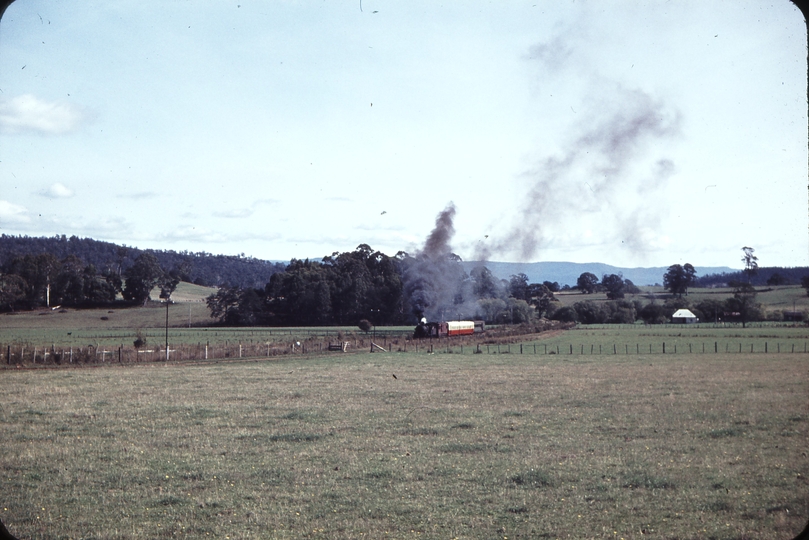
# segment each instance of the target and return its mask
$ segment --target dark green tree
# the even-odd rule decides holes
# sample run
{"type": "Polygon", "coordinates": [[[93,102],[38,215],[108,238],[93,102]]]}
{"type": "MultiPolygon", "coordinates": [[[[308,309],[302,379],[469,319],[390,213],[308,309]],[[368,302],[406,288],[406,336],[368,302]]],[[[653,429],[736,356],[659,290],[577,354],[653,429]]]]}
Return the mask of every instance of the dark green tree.
{"type": "Polygon", "coordinates": [[[577,280],[577,288],[582,291],[583,294],[590,294],[596,291],[599,281],[596,275],[592,273],[588,272],[583,272],[577,280]]]}
{"type": "Polygon", "coordinates": [[[528,300],[528,290],[529,280],[527,275],[523,273],[510,276],[509,285],[509,293],[511,297],[521,300],[528,300]]]}
{"type": "Polygon", "coordinates": [[[58,259],[50,253],[41,253],[36,255],[28,254],[13,259],[6,267],[6,273],[19,275],[24,281],[26,286],[25,301],[29,307],[45,305],[52,285],[58,273],[60,266],[58,259]]]}
{"type": "Polygon", "coordinates": [[[52,296],[55,303],[70,306],[79,306],[84,305],[86,301],[85,290],[85,265],[76,255],[70,255],[62,260],[59,271],[56,277],[54,286],[52,292],[52,296]]]}
{"type": "Polygon", "coordinates": [[[237,287],[222,287],[215,293],[206,298],[206,303],[212,318],[216,319],[225,324],[236,324],[239,318],[238,313],[238,309],[241,297],[241,290],[237,287]]]}
{"type": "Polygon", "coordinates": [[[807,292],[808,297],[809,295],[809,275],[808,275],[801,277],[801,285],[807,292]]]}
{"type": "Polygon", "coordinates": [[[636,319],[635,303],[629,301],[621,300],[619,301],[614,301],[606,302],[602,308],[606,313],[606,322],[612,324],[633,324],[636,319]]]}
{"type": "Polygon", "coordinates": [[[0,273],[0,309],[14,311],[17,304],[24,299],[27,286],[23,278],[15,274],[6,274],[0,273]]]}
{"type": "Polygon", "coordinates": [[[559,292],[560,290],[560,286],[558,282],[543,281],[543,285],[547,287],[551,292],[559,292]]]}
{"type": "Polygon", "coordinates": [[[368,320],[366,319],[361,319],[358,324],[359,329],[366,333],[370,331],[374,325],[368,320]]]}
{"type": "Polygon", "coordinates": [[[632,281],[628,279],[624,279],[624,292],[627,294],[639,294],[641,291],[632,281]]]}
{"type": "Polygon", "coordinates": [[[688,288],[696,282],[696,270],[689,262],[684,265],[675,264],[669,267],[663,278],[664,287],[673,294],[680,296],[687,295],[688,288]]]}
{"type": "Polygon", "coordinates": [[[573,307],[577,315],[577,320],[584,324],[600,324],[606,322],[607,318],[607,313],[602,309],[600,305],[592,301],[588,300],[583,302],[576,302],[573,307]]]}
{"type": "Polygon", "coordinates": [[[601,282],[602,286],[606,291],[607,297],[610,299],[615,299],[624,298],[625,294],[625,287],[623,278],[621,276],[614,274],[604,275],[601,282]]]}
{"type": "Polygon", "coordinates": [[[723,302],[715,299],[705,299],[696,304],[695,308],[702,313],[701,320],[705,322],[719,322],[724,315],[725,308],[723,302]]]}
{"type": "Polygon", "coordinates": [[[164,277],[165,273],[161,267],[156,256],[149,252],[142,252],[135,260],[133,266],[127,269],[125,273],[126,278],[123,293],[124,299],[131,302],[144,305],[149,301],[152,289],[159,284],[164,277]]]}
{"type": "Polygon", "coordinates": [[[534,307],[538,316],[541,317],[551,311],[552,311],[552,303],[556,301],[556,299],[551,290],[545,284],[529,284],[526,290],[527,302],[534,307]]]}
{"type": "Polygon", "coordinates": [[[732,282],[728,284],[733,288],[733,297],[725,300],[726,308],[731,312],[736,312],[740,314],[742,322],[744,328],[747,322],[755,320],[760,320],[762,316],[759,304],[756,303],[756,298],[757,292],[751,284],[746,282],[732,282]]]}
{"type": "Polygon", "coordinates": [[[578,317],[576,310],[569,306],[562,306],[554,311],[551,315],[550,319],[557,320],[563,322],[578,322],[577,316],[578,317]]]}
{"type": "Polygon", "coordinates": [[[644,305],[639,314],[640,318],[647,324],[662,324],[668,322],[668,319],[666,315],[666,308],[659,304],[654,302],[644,305]]]}
{"type": "Polygon", "coordinates": [[[171,294],[175,291],[181,280],[181,271],[177,266],[169,272],[165,272],[159,280],[157,284],[160,289],[160,298],[169,301],[171,298],[171,294]]]}

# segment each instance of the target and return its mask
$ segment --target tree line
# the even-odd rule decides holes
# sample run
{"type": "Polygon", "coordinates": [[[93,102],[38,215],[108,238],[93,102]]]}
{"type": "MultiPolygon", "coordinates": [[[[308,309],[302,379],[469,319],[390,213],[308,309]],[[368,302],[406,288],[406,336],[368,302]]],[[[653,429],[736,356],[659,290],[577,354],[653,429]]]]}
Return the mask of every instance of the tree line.
{"type": "MultiPolygon", "coordinates": [[[[613,273],[599,277],[587,271],[580,275],[574,287],[553,282],[531,283],[525,274],[516,274],[506,280],[495,277],[483,264],[466,273],[457,254],[444,255],[438,260],[401,251],[391,258],[363,243],[351,252],[336,252],[319,260],[293,260],[283,268],[277,268],[255,287],[255,275],[247,286],[227,283],[206,299],[212,318],[221,324],[239,326],[259,325],[276,326],[356,325],[363,320],[375,325],[413,324],[426,314],[432,320],[481,319],[489,323],[527,323],[541,317],[585,323],[667,322],[675,310],[686,307],[703,321],[734,320],[757,320],[765,316],[756,299],[755,281],[762,271],[751,248],[744,248],[745,270],[727,284],[733,289],[731,298],[690,303],[687,290],[701,284],[691,263],[670,265],[663,278],[664,286],[672,295],[663,303],[625,298],[641,292],[631,281],[613,273]],[[564,307],[553,294],[560,291],[579,291],[585,295],[601,292],[606,294],[608,302],[583,301],[564,307]]],[[[160,288],[160,298],[168,299],[180,281],[192,281],[195,259],[174,252],[171,266],[162,263],[157,253],[142,250],[129,262],[123,262],[133,254],[123,248],[116,246],[119,261],[99,267],[71,253],[61,259],[51,252],[13,256],[0,265],[0,310],[30,309],[41,306],[96,307],[122,302],[132,305],[145,305],[155,287],[160,288]]],[[[50,242],[98,247],[95,242],[55,236],[50,242]]],[[[801,279],[809,294],[809,275],[801,279]]],[[[2,236],[7,241],[21,238],[2,236]]]]}
{"type": "Polygon", "coordinates": [[[0,268],[7,266],[13,259],[27,255],[51,254],[60,261],[72,255],[87,265],[92,265],[99,274],[113,274],[122,275],[124,271],[135,264],[135,260],[143,253],[150,253],[155,256],[161,267],[165,269],[181,268],[185,270],[181,280],[205,286],[263,287],[273,274],[283,271],[285,264],[278,262],[273,262],[240,255],[236,256],[216,255],[204,252],[196,252],[164,250],[145,250],[92,239],[74,236],[58,235],[51,237],[12,236],[3,234],[0,238],[0,268]]]}
{"type": "Polygon", "coordinates": [[[88,264],[75,255],[69,255],[60,260],[51,253],[29,254],[15,257],[0,267],[0,310],[32,309],[43,306],[54,307],[61,306],[82,308],[108,306],[119,303],[118,296],[122,296],[124,304],[145,305],[150,298],[151,291],[158,286],[161,290],[160,297],[168,299],[187,271],[185,266],[177,266],[168,271],[164,270],[154,253],[144,252],[135,258],[132,265],[120,273],[108,268],[100,272],[94,264],[88,264]]]}
{"type": "MultiPolygon", "coordinates": [[[[400,252],[392,258],[362,243],[354,252],[335,253],[318,261],[293,259],[282,273],[274,274],[264,288],[223,287],[206,299],[212,317],[222,324],[239,326],[256,325],[306,326],[313,325],[355,325],[363,321],[375,325],[415,324],[423,315],[435,320],[478,319],[491,323],[523,323],[555,315],[561,305],[553,294],[561,289],[556,282],[531,283],[525,274],[512,275],[508,280],[496,278],[483,264],[466,273],[458,256],[453,254],[438,260],[415,256],[400,252]]],[[[618,299],[640,291],[633,283],[617,275],[604,275],[601,280],[591,274],[583,274],[579,281],[584,293],[606,290],[609,298],[618,299]]],[[[626,320],[624,307],[617,306],[621,322],[626,320]]]]}

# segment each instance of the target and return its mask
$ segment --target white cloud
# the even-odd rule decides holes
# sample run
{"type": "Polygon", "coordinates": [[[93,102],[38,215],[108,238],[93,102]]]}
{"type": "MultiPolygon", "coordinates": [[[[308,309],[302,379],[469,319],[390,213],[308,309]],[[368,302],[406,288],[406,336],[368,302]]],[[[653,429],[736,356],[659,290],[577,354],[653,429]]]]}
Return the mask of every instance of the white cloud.
{"type": "Polygon", "coordinates": [[[28,210],[24,207],[6,201],[0,200],[0,229],[4,225],[9,223],[14,224],[30,223],[31,220],[28,214],[28,210]]]}
{"type": "Polygon", "coordinates": [[[249,208],[244,208],[242,209],[236,209],[221,211],[213,212],[214,216],[225,218],[234,218],[236,219],[249,217],[255,212],[249,208]]]}
{"type": "Polygon", "coordinates": [[[46,190],[42,194],[43,196],[54,199],[65,198],[69,198],[74,196],[74,192],[68,187],[61,183],[58,182],[53,184],[46,190]]]}
{"type": "Polygon", "coordinates": [[[218,244],[225,243],[234,245],[240,242],[253,240],[266,241],[273,241],[279,238],[279,234],[265,233],[230,233],[193,226],[184,226],[175,228],[170,232],[151,236],[151,239],[161,242],[183,243],[187,242],[200,243],[214,243],[218,244]]]}
{"type": "Polygon", "coordinates": [[[26,133],[32,133],[48,135],[57,135],[69,132],[77,128],[84,118],[82,112],[76,107],[70,104],[44,101],[30,94],[26,94],[13,98],[0,101],[0,132],[9,134],[26,133]]]}

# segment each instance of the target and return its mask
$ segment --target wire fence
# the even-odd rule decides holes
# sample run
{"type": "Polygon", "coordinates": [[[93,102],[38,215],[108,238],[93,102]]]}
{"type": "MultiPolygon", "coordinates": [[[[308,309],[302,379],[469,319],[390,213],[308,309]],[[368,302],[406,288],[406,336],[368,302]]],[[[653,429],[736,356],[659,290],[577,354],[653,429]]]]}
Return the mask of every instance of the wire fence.
{"type": "Polygon", "coordinates": [[[373,352],[443,354],[485,354],[494,355],[511,354],[539,356],[544,355],[592,356],[702,354],[805,354],[809,353],[809,340],[790,339],[773,341],[762,339],[743,340],[683,341],[653,341],[629,343],[563,342],[544,341],[536,342],[478,342],[453,338],[413,339],[403,335],[382,334],[377,336],[363,336],[341,341],[315,336],[299,340],[285,341],[208,343],[156,345],[138,347],[125,345],[111,346],[96,345],[78,346],[37,345],[28,343],[8,343],[0,345],[0,365],[9,366],[112,364],[128,364],[158,362],[195,362],[301,356],[318,356],[373,352]]]}

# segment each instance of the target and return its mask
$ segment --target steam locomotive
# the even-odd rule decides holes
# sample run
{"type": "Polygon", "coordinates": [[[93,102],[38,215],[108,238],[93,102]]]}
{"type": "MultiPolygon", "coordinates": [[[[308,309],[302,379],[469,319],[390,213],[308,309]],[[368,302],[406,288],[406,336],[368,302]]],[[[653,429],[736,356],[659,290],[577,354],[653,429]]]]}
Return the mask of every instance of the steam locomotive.
{"type": "Polygon", "coordinates": [[[483,332],[485,329],[484,321],[457,321],[429,322],[423,317],[416,327],[414,333],[414,338],[448,337],[455,336],[470,335],[483,332]]]}

